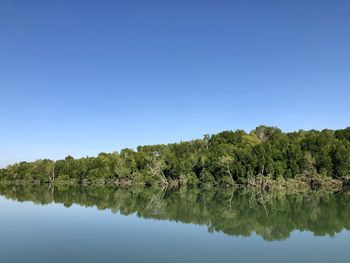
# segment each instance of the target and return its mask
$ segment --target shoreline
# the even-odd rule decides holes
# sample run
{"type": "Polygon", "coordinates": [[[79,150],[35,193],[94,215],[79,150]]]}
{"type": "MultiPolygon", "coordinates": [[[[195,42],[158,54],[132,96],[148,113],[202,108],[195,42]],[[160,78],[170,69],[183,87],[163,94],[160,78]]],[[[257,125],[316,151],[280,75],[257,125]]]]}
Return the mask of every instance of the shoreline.
{"type": "Polygon", "coordinates": [[[58,180],[53,182],[36,180],[31,181],[25,180],[0,180],[0,185],[47,185],[48,187],[55,186],[76,186],[87,187],[91,186],[102,187],[112,187],[114,186],[122,188],[160,188],[169,189],[192,188],[202,190],[202,191],[219,188],[223,189],[244,190],[262,194],[295,193],[322,192],[340,192],[350,190],[350,184],[341,180],[324,177],[318,175],[316,176],[308,177],[304,176],[299,178],[295,178],[286,180],[282,179],[277,180],[264,176],[258,176],[249,181],[245,184],[236,183],[228,185],[219,184],[211,185],[206,184],[188,185],[182,185],[178,182],[171,182],[167,184],[160,184],[148,185],[144,183],[136,182],[129,180],[83,180],[81,183],[76,180],[58,180]]]}

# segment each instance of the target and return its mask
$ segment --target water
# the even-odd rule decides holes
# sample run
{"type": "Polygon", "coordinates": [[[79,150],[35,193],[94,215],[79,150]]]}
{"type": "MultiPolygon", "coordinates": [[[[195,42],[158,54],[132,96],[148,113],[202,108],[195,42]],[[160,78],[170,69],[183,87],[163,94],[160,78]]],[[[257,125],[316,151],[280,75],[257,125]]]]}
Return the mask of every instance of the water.
{"type": "Polygon", "coordinates": [[[160,189],[120,189],[113,187],[57,187],[50,189],[46,186],[35,186],[31,187],[18,185],[0,186],[0,262],[8,263],[29,262],[211,262],[350,262],[350,193],[339,194],[317,193],[305,195],[275,195],[263,196],[242,191],[236,192],[220,189],[214,190],[182,189],[178,191],[167,191],[160,189]]]}

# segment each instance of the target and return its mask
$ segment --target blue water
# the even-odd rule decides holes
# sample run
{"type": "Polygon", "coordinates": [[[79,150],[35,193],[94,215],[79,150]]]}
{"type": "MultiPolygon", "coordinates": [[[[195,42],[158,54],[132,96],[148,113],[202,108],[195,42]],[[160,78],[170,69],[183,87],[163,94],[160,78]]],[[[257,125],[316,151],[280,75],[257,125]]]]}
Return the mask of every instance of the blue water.
{"type": "Polygon", "coordinates": [[[350,232],[344,228],[339,230],[336,234],[317,236],[311,231],[294,229],[287,238],[280,240],[267,240],[253,231],[249,236],[236,235],[228,235],[221,231],[208,232],[208,224],[184,223],[178,220],[144,218],[140,216],[138,212],[132,212],[128,215],[124,215],[117,211],[113,213],[110,209],[100,210],[95,206],[87,207],[75,204],[67,207],[60,203],[35,204],[31,201],[19,202],[0,197],[0,262],[8,263],[27,262],[43,263],[52,262],[148,262],[279,262],[343,262],[350,263],[350,232]]]}

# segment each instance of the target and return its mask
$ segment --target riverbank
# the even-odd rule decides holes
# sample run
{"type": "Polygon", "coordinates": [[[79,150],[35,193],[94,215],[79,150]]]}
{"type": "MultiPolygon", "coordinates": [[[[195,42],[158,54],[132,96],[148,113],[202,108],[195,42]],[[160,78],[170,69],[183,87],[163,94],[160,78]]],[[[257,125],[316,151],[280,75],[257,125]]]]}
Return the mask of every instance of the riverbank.
{"type": "Polygon", "coordinates": [[[72,179],[68,180],[43,181],[41,180],[1,180],[0,184],[5,185],[21,184],[30,186],[31,185],[48,185],[48,187],[53,185],[60,186],[104,186],[108,187],[113,186],[129,188],[138,187],[147,187],[177,189],[185,187],[203,189],[205,190],[218,188],[225,189],[243,189],[257,193],[266,194],[277,193],[305,193],[313,191],[338,192],[344,191],[350,189],[349,181],[335,179],[320,175],[315,174],[306,176],[306,175],[288,179],[281,177],[274,179],[269,176],[263,176],[261,175],[248,177],[245,183],[238,183],[234,182],[229,184],[182,184],[181,181],[172,181],[165,183],[158,183],[151,186],[141,182],[135,182],[131,180],[89,180],[87,179],[80,181],[72,179]]]}
{"type": "Polygon", "coordinates": [[[260,126],[249,133],[242,130],[232,131],[226,131],[199,139],[185,142],[158,145],[140,146],[135,149],[124,149],[119,152],[101,153],[94,157],[86,157],[75,159],[71,155],[61,160],[42,159],[32,162],[24,162],[16,163],[0,170],[0,180],[19,180],[55,184],[115,184],[124,186],[137,185],[168,187],[181,187],[185,186],[209,188],[211,187],[252,188],[262,192],[275,191],[296,191],[324,189],[331,191],[338,191],[350,182],[350,128],[335,130],[284,132],[274,127],[260,126]]]}

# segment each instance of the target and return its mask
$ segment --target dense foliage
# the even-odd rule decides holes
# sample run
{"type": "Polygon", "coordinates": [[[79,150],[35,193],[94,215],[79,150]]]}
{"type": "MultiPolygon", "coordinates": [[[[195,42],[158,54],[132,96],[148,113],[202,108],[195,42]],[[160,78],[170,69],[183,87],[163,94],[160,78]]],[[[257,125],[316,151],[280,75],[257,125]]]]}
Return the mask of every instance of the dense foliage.
{"type": "Polygon", "coordinates": [[[106,153],[101,153],[96,157],[88,157],[77,159],[69,156],[62,160],[54,161],[45,159],[32,162],[21,162],[0,170],[0,179],[6,181],[23,180],[35,182],[73,182],[78,183],[105,182],[124,183],[139,183],[147,185],[203,185],[207,186],[216,185],[222,185],[247,184],[258,177],[269,178],[276,181],[317,176],[344,181],[348,181],[350,174],[350,127],[342,130],[302,131],[285,133],[274,127],[260,126],[248,133],[242,130],[232,131],[225,131],[211,136],[207,135],[202,139],[165,145],[139,146],[136,151],[131,149],[124,149],[120,152],[106,153]]]}

